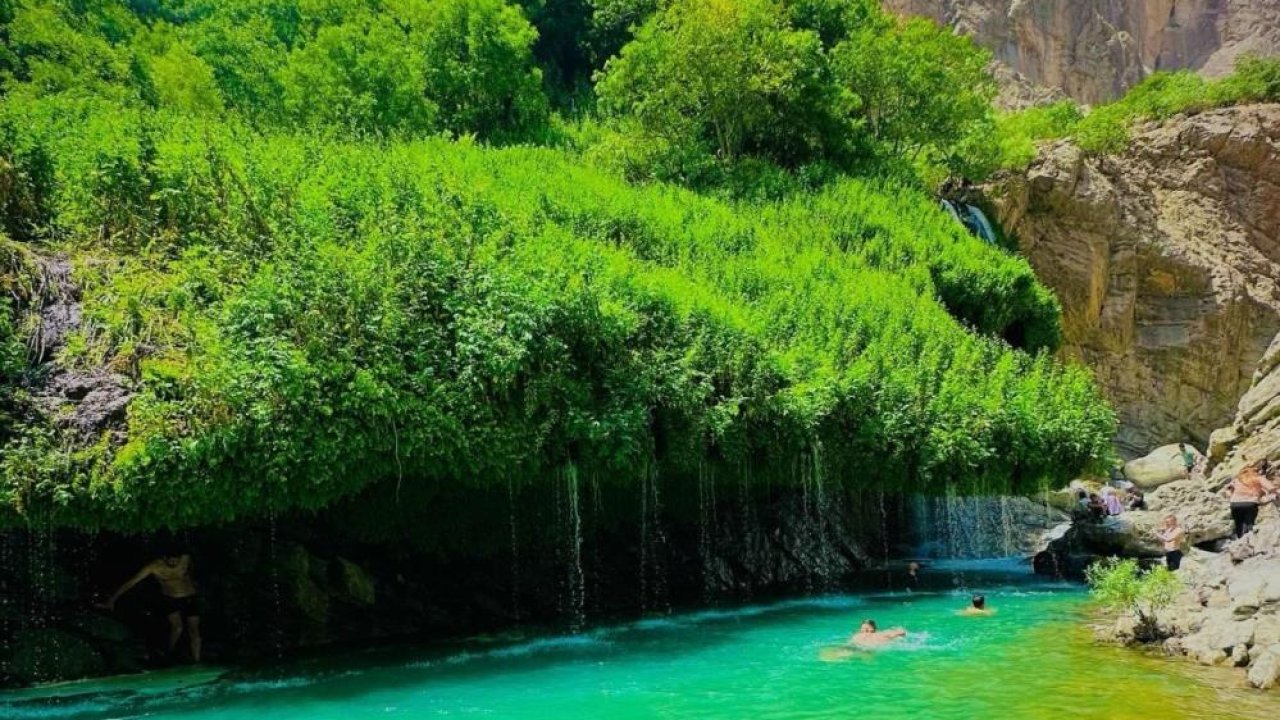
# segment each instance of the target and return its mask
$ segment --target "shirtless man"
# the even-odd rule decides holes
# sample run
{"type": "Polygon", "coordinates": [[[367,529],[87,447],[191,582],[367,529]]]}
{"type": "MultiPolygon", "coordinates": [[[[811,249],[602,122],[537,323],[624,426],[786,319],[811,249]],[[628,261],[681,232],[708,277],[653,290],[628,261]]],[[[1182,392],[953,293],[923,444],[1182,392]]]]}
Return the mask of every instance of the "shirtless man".
{"type": "Polygon", "coordinates": [[[1165,552],[1167,568],[1171,571],[1175,571],[1179,569],[1183,554],[1181,549],[1185,536],[1185,531],[1178,523],[1177,518],[1173,515],[1166,515],[1164,522],[1164,527],[1156,533],[1158,538],[1162,543],[1165,552]]]}
{"type": "Polygon", "coordinates": [[[907,632],[902,628],[893,628],[883,631],[878,631],[874,620],[866,619],[861,625],[858,632],[852,635],[848,641],[849,645],[865,648],[879,647],[906,636],[907,632]]]}
{"type": "Polygon", "coordinates": [[[984,595],[977,594],[972,597],[970,606],[959,611],[958,614],[964,616],[983,616],[992,614],[996,611],[987,607],[984,595]]]}
{"type": "Polygon", "coordinates": [[[125,583],[103,603],[98,606],[111,611],[116,601],[136,585],[148,577],[154,577],[158,583],[165,602],[170,629],[168,646],[171,653],[183,633],[184,618],[192,659],[196,662],[200,662],[202,641],[200,633],[197,588],[191,576],[191,556],[186,554],[169,554],[148,564],[125,583]]]}

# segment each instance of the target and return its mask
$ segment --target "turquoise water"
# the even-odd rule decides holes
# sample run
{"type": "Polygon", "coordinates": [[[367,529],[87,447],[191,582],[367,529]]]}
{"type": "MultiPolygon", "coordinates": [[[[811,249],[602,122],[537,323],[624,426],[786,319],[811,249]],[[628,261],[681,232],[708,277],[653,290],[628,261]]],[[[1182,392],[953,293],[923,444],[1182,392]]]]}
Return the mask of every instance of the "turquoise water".
{"type": "Polygon", "coordinates": [[[681,614],[592,630],[578,635],[479,640],[450,648],[363,652],[295,662],[260,670],[185,670],[58,688],[55,699],[16,692],[0,698],[0,718],[136,718],[200,720],[361,720],[367,718],[757,718],[761,720],[825,720],[829,718],[1272,718],[1280,717],[1280,697],[1246,689],[1238,672],[1207,669],[1092,643],[1085,595],[1078,586],[1039,581],[1009,564],[971,564],[933,567],[922,592],[867,591],[681,614]],[[912,634],[897,646],[873,652],[831,653],[866,616],[883,626],[904,625],[912,634]],[[971,591],[984,591],[996,615],[976,618],[956,616],[971,591]]]}

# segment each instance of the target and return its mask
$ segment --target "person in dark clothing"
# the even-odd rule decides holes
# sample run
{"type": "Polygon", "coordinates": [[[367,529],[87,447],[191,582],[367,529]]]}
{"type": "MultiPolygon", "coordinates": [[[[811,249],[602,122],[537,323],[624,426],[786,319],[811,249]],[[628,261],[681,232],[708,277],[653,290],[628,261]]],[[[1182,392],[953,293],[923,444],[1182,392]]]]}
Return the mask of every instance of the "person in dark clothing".
{"type": "Polygon", "coordinates": [[[1128,509],[1132,511],[1139,510],[1145,510],[1147,507],[1143,493],[1135,487],[1129,490],[1129,496],[1128,509]]]}
{"type": "Polygon", "coordinates": [[[1265,465],[1259,461],[1242,469],[1227,487],[1223,489],[1222,494],[1229,497],[1235,537],[1239,538],[1252,531],[1260,506],[1274,499],[1277,488],[1264,473],[1265,465]]]}
{"type": "Polygon", "coordinates": [[[197,589],[191,574],[191,555],[167,551],[164,556],[149,563],[117,589],[107,600],[97,607],[112,611],[117,600],[136,585],[149,577],[154,578],[158,584],[165,603],[165,610],[170,629],[168,647],[171,653],[184,631],[184,621],[192,659],[196,662],[201,660],[202,639],[200,631],[200,614],[197,589]]]}

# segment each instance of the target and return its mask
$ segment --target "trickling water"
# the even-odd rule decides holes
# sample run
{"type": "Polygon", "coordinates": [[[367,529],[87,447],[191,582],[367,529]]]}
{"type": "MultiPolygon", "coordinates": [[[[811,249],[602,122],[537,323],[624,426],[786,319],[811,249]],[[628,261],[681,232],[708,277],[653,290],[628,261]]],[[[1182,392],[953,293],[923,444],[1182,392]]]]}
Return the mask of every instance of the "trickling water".
{"type": "Polygon", "coordinates": [[[830,520],[832,511],[824,483],[826,475],[823,471],[821,445],[820,441],[814,441],[811,449],[813,478],[817,518],[818,564],[818,571],[823,590],[830,589],[832,582],[830,560],[830,548],[828,540],[827,525],[830,520]]]}
{"type": "Polygon", "coordinates": [[[709,604],[714,594],[712,572],[712,521],[711,494],[709,472],[704,462],[699,459],[698,472],[698,493],[699,507],[698,550],[703,581],[702,586],[702,601],[709,604]]]}
{"type": "Polygon", "coordinates": [[[511,560],[511,610],[513,617],[519,619],[521,615],[520,600],[520,576],[517,513],[516,515],[517,501],[514,477],[509,475],[507,484],[509,513],[509,525],[511,560]]]}
{"type": "Polygon", "coordinates": [[[272,510],[268,515],[268,563],[270,568],[271,584],[271,590],[275,616],[271,629],[271,635],[274,651],[277,659],[283,658],[284,650],[283,625],[284,615],[279,570],[277,546],[278,535],[276,514],[272,510]]]}
{"type": "Polygon", "coordinates": [[[583,534],[578,470],[574,464],[569,463],[563,471],[566,483],[566,495],[569,529],[569,553],[570,557],[568,585],[569,591],[569,604],[572,631],[579,632],[585,623],[585,576],[583,571],[582,558],[583,534]]]}

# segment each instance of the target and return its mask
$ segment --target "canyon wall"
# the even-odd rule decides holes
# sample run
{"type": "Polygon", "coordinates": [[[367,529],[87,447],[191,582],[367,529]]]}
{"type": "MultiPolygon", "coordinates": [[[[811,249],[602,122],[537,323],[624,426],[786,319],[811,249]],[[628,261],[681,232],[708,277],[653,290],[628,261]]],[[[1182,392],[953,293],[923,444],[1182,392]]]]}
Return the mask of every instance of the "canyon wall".
{"type": "Polygon", "coordinates": [[[1020,107],[1048,97],[1042,87],[1060,91],[1079,101],[1092,104],[1113,99],[1154,71],[1190,68],[1214,77],[1229,72],[1238,56],[1247,53],[1270,55],[1280,51],[1280,0],[885,0],[885,6],[898,13],[925,16],[956,28],[993,52],[1003,87],[1002,103],[1020,107]]]}
{"type": "Polygon", "coordinates": [[[1240,402],[1251,390],[1258,367],[1280,330],[1280,105],[1261,105],[1222,109],[1139,129],[1124,154],[1091,158],[1067,140],[1045,147],[1029,169],[997,180],[988,188],[988,200],[1043,280],[1054,288],[1064,305],[1064,354],[1090,366],[1120,415],[1119,450],[1134,457],[1166,443],[1189,440],[1205,448],[1213,430],[1235,424],[1240,402]]]}

